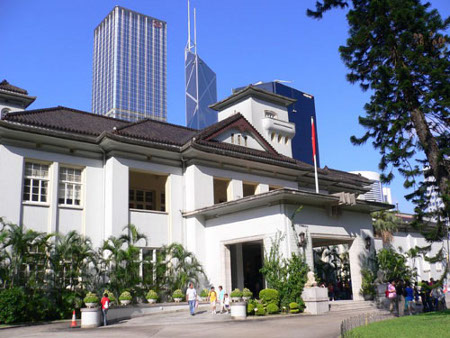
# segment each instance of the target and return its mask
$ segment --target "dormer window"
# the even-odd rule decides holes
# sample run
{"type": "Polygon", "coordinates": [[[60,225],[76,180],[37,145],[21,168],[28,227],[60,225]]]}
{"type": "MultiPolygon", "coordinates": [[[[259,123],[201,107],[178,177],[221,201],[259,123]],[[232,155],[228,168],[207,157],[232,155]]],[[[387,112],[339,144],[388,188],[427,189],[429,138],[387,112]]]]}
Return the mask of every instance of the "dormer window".
{"type": "Polygon", "coordinates": [[[274,111],[270,110],[266,110],[264,111],[265,113],[265,117],[268,118],[275,119],[277,118],[277,114],[274,111]]]}

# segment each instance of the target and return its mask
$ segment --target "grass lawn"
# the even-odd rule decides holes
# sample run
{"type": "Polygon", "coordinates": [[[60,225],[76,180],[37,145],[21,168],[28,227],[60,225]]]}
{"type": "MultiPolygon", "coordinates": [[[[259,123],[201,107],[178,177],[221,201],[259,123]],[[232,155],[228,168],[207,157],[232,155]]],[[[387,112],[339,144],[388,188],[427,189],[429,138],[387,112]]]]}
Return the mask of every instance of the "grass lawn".
{"type": "Polygon", "coordinates": [[[348,332],[348,337],[380,337],[387,338],[392,337],[399,338],[404,337],[413,338],[430,337],[437,338],[450,337],[450,309],[443,312],[434,312],[411,316],[407,316],[379,322],[356,328],[348,332]]]}

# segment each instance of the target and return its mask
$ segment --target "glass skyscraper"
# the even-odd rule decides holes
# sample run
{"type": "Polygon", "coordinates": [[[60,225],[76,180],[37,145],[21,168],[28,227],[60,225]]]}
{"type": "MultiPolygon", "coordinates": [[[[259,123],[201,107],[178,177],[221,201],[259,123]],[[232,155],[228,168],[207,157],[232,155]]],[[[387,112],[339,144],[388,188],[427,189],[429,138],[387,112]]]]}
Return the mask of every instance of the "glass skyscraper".
{"type": "Polygon", "coordinates": [[[185,77],[186,115],[186,126],[195,129],[202,129],[217,122],[218,118],[217,112],[209,108],[209,105],[217,102],[217,96],[216,75],[201,58],[197,54],[195,18],[195,8],[194,11],[194,41],[192,42],[190,38],[190,28],[189,1],[188,4],[188,42],[185,51],[185,77]]]}
{"type": "Polygon", "coordinates": [[[96,28],[94,32],[92,113],[132,121],[148,118],[166,121],[167,116],[166,72],[167,68],[167,29],[166,22],[121,7],[117,5],[96,28]]]}

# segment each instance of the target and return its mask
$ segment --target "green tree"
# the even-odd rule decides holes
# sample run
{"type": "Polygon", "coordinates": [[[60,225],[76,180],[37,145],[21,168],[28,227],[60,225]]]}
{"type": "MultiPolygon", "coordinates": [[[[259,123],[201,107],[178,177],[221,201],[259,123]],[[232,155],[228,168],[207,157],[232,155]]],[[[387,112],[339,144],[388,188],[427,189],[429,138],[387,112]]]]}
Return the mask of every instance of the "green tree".
{"type": "Polygon", "coordinates": [[[402,253],[396,252],[396,250],[392,248],[384,248],[378,252],[377,257],[379,267],[385,274],[385,279],[388,280],[398,280],[396,279],[411,280],[415,276],[413,270],[407,266],[407,259],[402,253]]]}
{"type": "Polygon", "coordinates": [[[359,118],[360,124],[368,130],[361,138],[352,137],[352,142],[357,145],[362,144],[371,139],[374,147],[380,151],[381,157],[379,167],[384,173],[381,178],[386,182],[393,179],[392,168],[396,168],[405,178],[404,184],[406,188],[414,187],[414,192],[406,196],[416,204],[417,226],[422,226],[425,216],[436,216],[437,226],[424,233],[427,239],[434,241],[443,239],[447,231],[445,221],[449,214],[449,153],[450,137],[449,133],[450,87],[450,53],[448,47],[449,36],[444,33],[450,24],[450,18],[443,20],[437,10],[431,10],[429,3],[422,3],[418,0],[324,0],[316,3],[316,10],[307,10],[307,15],[316,18],[322,18],[323,13],[334,8],[349,8],[347,15],[347,20],[350,27],[346,45],[339,47],[341,58],[350,71],[346,78],[352,83],[359,83],[363,90],[370,90],[371,94],[370,100],[364,107],[366,115],[359,118]],[[425,211],[429,201],[427,189],[431,185],[435,185],[444,202],[445,208],[431,215],[425,211]],[[424,174],[435,179],[435,182],[420,182],[424,167],[429,168],[424,174]]]}
{"type": "Polygon", "coordinates": [[[381,236],[383,241],[383,245],[388,245],[392,242],[393,234],[397,231],[400,224],[400,219],[396,216],[394,212],[382,211],[377,212],[373,212],[371,215],[374,223],[372,223],[375,235],[381,236]]]}

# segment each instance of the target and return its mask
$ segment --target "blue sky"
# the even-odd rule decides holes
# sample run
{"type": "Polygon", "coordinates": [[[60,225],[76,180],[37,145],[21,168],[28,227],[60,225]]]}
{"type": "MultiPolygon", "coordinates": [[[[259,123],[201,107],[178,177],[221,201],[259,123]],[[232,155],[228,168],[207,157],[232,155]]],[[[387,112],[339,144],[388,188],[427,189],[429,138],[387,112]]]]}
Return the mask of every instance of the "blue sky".
{"type": "MultiPolygon", "coordinates": [[[[351,135],[362,135],[363,129],[358,125],[357,116],[363,114],[363,106],[369,97],[369,93],[362,93],[358,86],[349,84],[345,79],[346,69],[339,57],[338,47],[345,42],[348,28],[344,11],[331,11],[320,22],[306,17],[305,10],[314,6],[315,0],[229,0],[225,1],[191,0],[191,6],[197,7],[197,31],[198,53],[217,74],[218,98],[222,99],[230,94],[232,88],[260,81],[279,79],[294,81],[289,85],[315,96],[321,164],[341,170],[377,170],[379,155],[370,143],[360,147],[353,146],[349,140],[351,135]]],[[[26,89],[39,99],[29,108],[34,109],[61,105],[89,111],[91,108],[93,29],[116,4],[168,22],[168,122],[185,125],[184,78],[184,49],[187,38],[187,5],[185,0],[115,0],[82,0],[72,1],[50,0],[0,0],[0,78],[26,89]]],[[[412,212],[412,205],[403,198],[406,192],[402,186],[403,180],[398,175],[391,185],[394,202],[398,202],[401,211],[412,212]]],[[[431,0],[432,7],[437,8],[444,17],[450,15],[450,0],[431,0]]]]}

